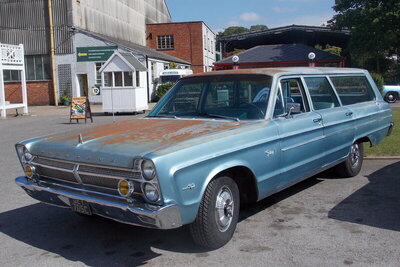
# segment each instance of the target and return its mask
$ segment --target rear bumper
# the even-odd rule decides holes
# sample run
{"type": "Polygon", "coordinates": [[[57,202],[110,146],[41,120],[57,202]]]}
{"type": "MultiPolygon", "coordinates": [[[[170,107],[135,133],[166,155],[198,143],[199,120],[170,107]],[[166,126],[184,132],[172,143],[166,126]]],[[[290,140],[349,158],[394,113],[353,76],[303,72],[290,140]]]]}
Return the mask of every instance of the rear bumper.
{"type": "Polygon", "coordinates": [[[123,203],[115,201],[102,199],[102,198],[93,196],[83,190],[76,191],[57,189],[39,185],[29,180],[25,176],[15,178],[15,182],[25,190],[28,195],[42,202],[66,208],[70,208],[70,199],[81,200],[86,201],[90,206],[92,213],[101,216],[105,217],[124,223],[151,228],[164,229],[170,229],[182,226],[181,218],[178,206],[174,204],[162,206],[159,206],[136,202],[130,203],[123,203]]]}

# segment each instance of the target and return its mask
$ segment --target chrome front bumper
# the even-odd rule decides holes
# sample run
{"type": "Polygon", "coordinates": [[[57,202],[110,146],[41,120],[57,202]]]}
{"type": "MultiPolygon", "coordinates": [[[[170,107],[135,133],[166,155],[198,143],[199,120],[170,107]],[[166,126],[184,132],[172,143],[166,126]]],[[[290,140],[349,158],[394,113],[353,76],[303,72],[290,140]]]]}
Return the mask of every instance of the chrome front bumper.
{"type": "Polygon", "coordinates": [[[91,195],[83,190],[76,190],[76,192],[42,186],[30,181],[25,176],[15,178],[15,182],[25,190],[28,195],[42,202],[66,208],[70,208],[70,199],[81,200],[87,202],[90,206],[92,213],[101,216],[109,218],[123,223],[146,227],[161,229],[170,229],[182,226],[181,218],[178,206],[174,204],[171,205],[161,206],[152,205],[138,202],[128,203],[123,203],[111,200],[107,200],[91,195]]]}

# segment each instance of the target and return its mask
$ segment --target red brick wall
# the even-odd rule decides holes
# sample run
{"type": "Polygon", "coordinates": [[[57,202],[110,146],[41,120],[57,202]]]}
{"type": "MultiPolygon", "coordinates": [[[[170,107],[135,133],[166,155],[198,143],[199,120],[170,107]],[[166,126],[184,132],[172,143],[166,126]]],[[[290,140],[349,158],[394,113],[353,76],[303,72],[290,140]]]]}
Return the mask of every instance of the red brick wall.
{"type": "Polygon", "coordinates": [[[192,69],[194,73],[203,72],[204,68],[203,61],[203,43],[202,22],[189,22],[187,23],[152,24],[147,25],[147,46],[151,48],[156,49],[161,52],[168,54],[192,63],[192,69]],[[157,49],[157,35],[174,35],[174,49],[165,50],[163,49],[157,49]]]}
{"type": "MultiPolygon", "coordinates": [[[[52,83],[51,81],[39,81],[37,82],[27,82],[28,105],[54,105],[54,95],[52,83]]],[[[19,82],[17,83],[5,83],[5,91],[6,101],[10,101],[10,103],[22,103],[22,92],[21,83],[19,82]]]]}

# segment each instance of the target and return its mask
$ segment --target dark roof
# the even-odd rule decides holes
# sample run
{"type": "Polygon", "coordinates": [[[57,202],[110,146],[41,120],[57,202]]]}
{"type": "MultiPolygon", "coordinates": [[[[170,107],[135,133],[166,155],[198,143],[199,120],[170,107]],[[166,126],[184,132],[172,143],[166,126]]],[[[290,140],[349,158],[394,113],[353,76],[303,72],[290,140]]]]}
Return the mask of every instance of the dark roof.
{"type": "Polygon", "coordinates": [[[130,53],[120,53],[122,57],[124,57],[135,70],[140,71],[147,71],[147,69],[141,64],[137,58],[130,53]]]}
{"type": "Polygon", "coordinates": [[[322,26],[295,25],[293,24],[294,25],[282,26],[283,27],[270,28],[265,30],[249,32],[244,33],[235,35],[226,36],[218,38],[219,40],[224,41],[240,39],[244,38],[253,37],[258,35],[275,34],[279,34],[286,31],[293,31],[298,30],[310,32],[318,32],[339,33],[349,35],[350,35],[350,30],[334,30],[330,28],[322,26]]]}
{"type": "MultiPolygon", "coordinates": [[[[240,58],[239,63],[254,63],[277,62],[307,61],[308,61],[308,54],[313,51],[316,55],[315,61],[326,61],[324,60],[332,61],[336,61],[344,59],[340,57],[327,52],[322,51],[312,47],[300,44],[280,44],[278,45],[268,45],[258,46],[250,49],[241,53],[237,54],[240,58]]],[[[229,57],[214,63],[215,65],[222,64],[232,64],[232,57],[229,57]]]]}
{"type": "Polygon", "coordinates": [[[278,27],[260,31],[250,32],[229,36],[219,37],[217,41],[218,43],[222,43],[222,47],[224,51],[233,51],[234,48],[241,49],[248,49],[260,45],[285,44],[290,44],[299,43],[311,46],[318,44],[320,45],[324,45],[328,44],[345,48],[348,44],[350,36],[350,30],[334,30],[328,27],[316,26],[294,25],[290,25],[288,26],[278,27]]]}
{"type": "Polygon", "coordinates": [[[92,37],[97,38],[104,40],[105,40],[118,46],[119,47],[124,48],[133,52],[138,52],[145,56],[147,56],[150,58],[162,60],[166,61],[179,63],[182,64],[191,65],[191,63],[176,57],[163,53],[151,48],[133,43],[128,41],[118,39],[100,34],[87,31],[81,29],[77,29],[77,31],[83,33],[92,37]]]}

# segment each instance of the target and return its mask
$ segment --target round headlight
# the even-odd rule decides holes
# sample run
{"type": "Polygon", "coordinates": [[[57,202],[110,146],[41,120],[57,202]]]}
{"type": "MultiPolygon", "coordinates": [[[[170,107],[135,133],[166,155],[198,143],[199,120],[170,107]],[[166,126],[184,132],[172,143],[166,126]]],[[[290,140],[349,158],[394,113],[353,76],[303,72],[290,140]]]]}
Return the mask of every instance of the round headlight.
{"type": "Polygon", "coordinates": [[[35,173],[35,168],[34,166],[26,165],[25,164],[24,169],[25,173],[28,178],[32,179],[34,177],[35,173]]]}
{"type": "Polygon", "coordinates": [[[158,201],[160,196],[158,190],[156,186],[150,183],[146,183],[144,186],[144,192],[145,196],[149,201],[154,202],[158,201]]]}
{"type": "Polygon", "coordinates": [[[128,197],[131,196],[134,191],[134,185],[132,181],[124,180],[120,180],[118,184],[118,191],[120,195],[124,197],[128,197]]]}
{"type": "Polygon", "coordinates": [[[141,165],[142,173],[143,177],[147,180],[151,180],[155,177],[156,171],[155,172],[155,167],[152,161],[148,160],[143,160],[141,165]]]}

